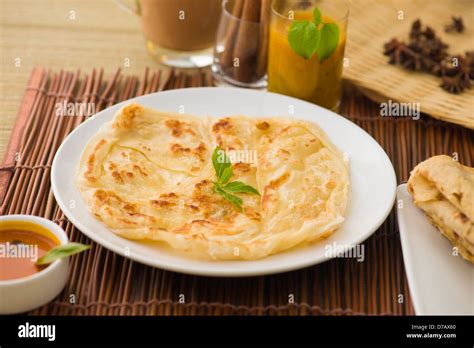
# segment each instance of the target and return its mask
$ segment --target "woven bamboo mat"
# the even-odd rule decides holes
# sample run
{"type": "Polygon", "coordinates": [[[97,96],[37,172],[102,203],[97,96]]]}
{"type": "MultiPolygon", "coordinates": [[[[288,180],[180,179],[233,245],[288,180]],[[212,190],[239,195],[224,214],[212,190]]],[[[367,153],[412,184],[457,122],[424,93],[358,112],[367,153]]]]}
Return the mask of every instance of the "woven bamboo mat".
{"type": "MultiPolygon", "coordinates": [[[[203,277],[179,274],[145,266],[124,258],[90,241],[66,219],[56,204],[50,188],[50,170],[53,157],[61,142],[83,119],[76,117],[54,117],[54,105],[62,100],[95,102],[98,110],[131,97],[161,90],[194,86],[209,86],[212,82],[209,73],[198,71],[189,76],[182,73],[146,70],[143,76],[124,76],[118,71],[107,78],[100,69],[85,76],[72,72],[51,73],[41,69],[35,69],[30,78],[5,160],[0,170],[0,189],[1,214],[23,213],[43,216],[54,221],[64,228],[71,240],[91,244],[93,249],[71,258],[69,281],[61,294],[48,304],[29,313],[33,315],[169,315],[338,315],[371,314],[395,315],[414,314],[405,275],[395,215],[393,211],[378,231],[365,242],[366,262],[358,262],[354,259],[336,259],[313,267],[277,275],[236,279],[203,277]]],[[[422,116],[418,122],[408,118],[379,118],[379,106],[352,89],[346,92],[340,112],[369,132],[384,148],[393,162],[399,182],[406,181],[411,167],[431,155],[457,152],[460,161],[471,166],[474,159],[473,131],[422,116]]]]}
{"type": "Polygon", "coordinates": [[[388,58],[383,55],[383,45],[395,36],[406,42],[413,20],[420,18],[424,27],[427,25],[433,28],[438,36],[449,45],[448,52],[453,55],[461,54],[474,49],[474,6],[472,0],[444,0],[440,1],[412,0],[351,0],[350,4],[349,31],[346,49],[346,55],[349,60],[349,64],[344,70],[344,77],[358,86],[363,87],[371,98],[375,96],[377,100],[391,100],[408,103],[420,103],[421,111],[441,120],[463,125],[474,129],[474,88],[469,89],[460,94],[456,95],[446,92],[439,87],[442,79],[428,74],[406,70],[398,66],[387,64],[388,58]],[[462,16],[466,27],[465,32],[461,34],[445,33],[444,26],[451,21],[451,16],[462,16]]]}

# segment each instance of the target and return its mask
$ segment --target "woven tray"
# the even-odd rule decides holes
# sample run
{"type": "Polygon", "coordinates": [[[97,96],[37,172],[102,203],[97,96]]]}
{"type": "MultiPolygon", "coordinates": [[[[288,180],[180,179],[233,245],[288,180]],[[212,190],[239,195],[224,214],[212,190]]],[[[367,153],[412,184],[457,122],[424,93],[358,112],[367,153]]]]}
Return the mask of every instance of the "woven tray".
{"type": "MultiPolygon", "coordinates": [[[[179,73],[146,70],[142,77],[122,76],[119,71],[106,79],[101,69],[84,77],[72,72],[49,73],[42,69],[35,69],[32,73],[21,107],[4,163],[0,170],[0,214],[22,213],[43,216],[54,221],[64,228],[71,240],[91,244],[93,249],[71,258],[69,281],[61,294],[50,303],[29,313],[35,315],[247,315],[289,315],[414,314],[406,280],[394,211],[375,234],[365,242],[366,260],[358,263],[355,259],[336,259],[313,267],[277,275],[236,279],[203,277],[179,274],[145,266],[122,257],[89,240],[66,219],[58,207],[50,188],[50,169],[53,157],[61,142],[83,119],[76,117],[55,117],[53,105],[64,100],[95,102],[99,110],[131,97],[161,90],[211,84],[210,74],[199,71],[189,76],[179,73]]],[[[378,116],[378,106],[353,89],[349,89],[343,101],[341,113],[369,132],[384,148],[394,164],[399,181],[406,181],[410,168],[430,155],[458,152],[460,161],[472,166],[474,157],[473,131],[422,116],[420,120],[382,118],[378,116]]]]}
{"type": "Polygon", "coordinates": [[[408,36],[412,22],[419,17],[424,25],[430,25],[443,40],[451,46],[447,50],[452,54],[463,54],[469,50],[474,50],[474,25],[473,21],[474,9],[472,0],[443,0],[439,1],[413,0],[372,0],[356,1],[350,1],[351,6],[348,29],[349,30],[346,51],[346,55],[349,59],[349,66],[344,69],[344,78],[365,89],[370,97],[379,101],[390,99],[401,102],[410,103],[420,103],[421,111],[441,120],[463,125],[470,128],[474,128],[474,88],[469,89],[458,95],[450,94],[439,87],[441,79],[424,73],[408,71],[398,66],[387,64],[388,58],[383,55],[383,45],[394,37],[406,40],[408,36]],[[444,26],[451,21],[451,15],[462,15],[466,26],[465,32],[461,34],[444,33],[444,26]],[[403,11],[403,20],[398,19],[399,11],[403,11]]]}

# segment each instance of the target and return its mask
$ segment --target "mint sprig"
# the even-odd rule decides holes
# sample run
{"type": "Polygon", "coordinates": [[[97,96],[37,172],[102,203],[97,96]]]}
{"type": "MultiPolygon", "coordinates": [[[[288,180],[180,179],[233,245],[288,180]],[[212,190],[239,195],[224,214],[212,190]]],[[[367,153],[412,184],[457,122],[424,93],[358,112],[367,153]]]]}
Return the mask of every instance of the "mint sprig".
{"type": "Polygon", "coordinates": [[[226,200],[231,203],[241,212],[244,210],[242,208],[243,200],[232,193],[243,193],[256,194],[260,196],[258,190],[242,182],[238,181],[229,182],[233,174],[231,162],[224,150],[217,146],[214,151],[212,157],[212,162],[216,173],[217,181],[213,181],[214,187],[214,191],[220,195],[226,200]]]}
{"type": "Polygon", "coordinates": [[[78,243],[71,242],[66,244],[60,245],[55,247],[50,250],[36,261],[36,265],[44,265],[49,264],[53,262],[58,259],[64,258],[84,251],[89,249],[92,247],[89,245],[85,245],[78,243]]]}
{"type": "Polygon", "coordinates": [[[288,43],[295,53],[306,59],[309,59],[316,53],[320,62],[321,62],[330,57],[337,47],[339,39],[339,28],[337,24],[333,23],[324,23],[321,18],[321,11],[316,7],[313,12],[313,21],[304,20],[294,21],[290,27],[288,34],[288,43]]]}

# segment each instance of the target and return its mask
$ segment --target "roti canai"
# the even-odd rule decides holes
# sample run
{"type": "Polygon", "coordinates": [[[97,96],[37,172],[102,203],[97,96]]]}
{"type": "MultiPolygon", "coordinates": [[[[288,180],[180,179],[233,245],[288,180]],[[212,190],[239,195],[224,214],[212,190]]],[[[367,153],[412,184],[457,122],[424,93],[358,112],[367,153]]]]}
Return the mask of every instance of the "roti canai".
{"type": "Polygon", "coordinates": [[[218,119],[155,111],[136,104],[129,104],[120,110],[111,122],[104,125],[88,143],[82,154],[78,169],[77,185],[91,213],[117,234],[130,239],[164,241],[174,248],[219,259],[258,259],[293,247],[301,243],[325,238],[335,231],[344,221],[349,185],[348,163],[320,128],[311,122],[282,118],[254,118],[235,116],[218,119]],[[215,191],[216,171],[211,157],[217,146],[224,150],[232,163],[232,181],[242,182],[255,188],[261,194],[235,193],[241,200],[241,210],[215,191]]]}

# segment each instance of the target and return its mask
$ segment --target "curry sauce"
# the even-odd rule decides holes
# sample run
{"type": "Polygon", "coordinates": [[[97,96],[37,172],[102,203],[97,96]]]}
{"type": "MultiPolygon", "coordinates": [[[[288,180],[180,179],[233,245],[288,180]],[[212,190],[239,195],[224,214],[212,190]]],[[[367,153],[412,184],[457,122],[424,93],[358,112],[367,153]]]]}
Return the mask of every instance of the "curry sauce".
{"type": "Polygon", "coordinates": [[[46,267],[38,266],[34,263],[52,248],[60,244],[55,235],[45,228],[34,223],[21,221],[8,221],[0,223],[0,280],[8,280],[20,278],[32,275],[40,271],[46,267]]]}

